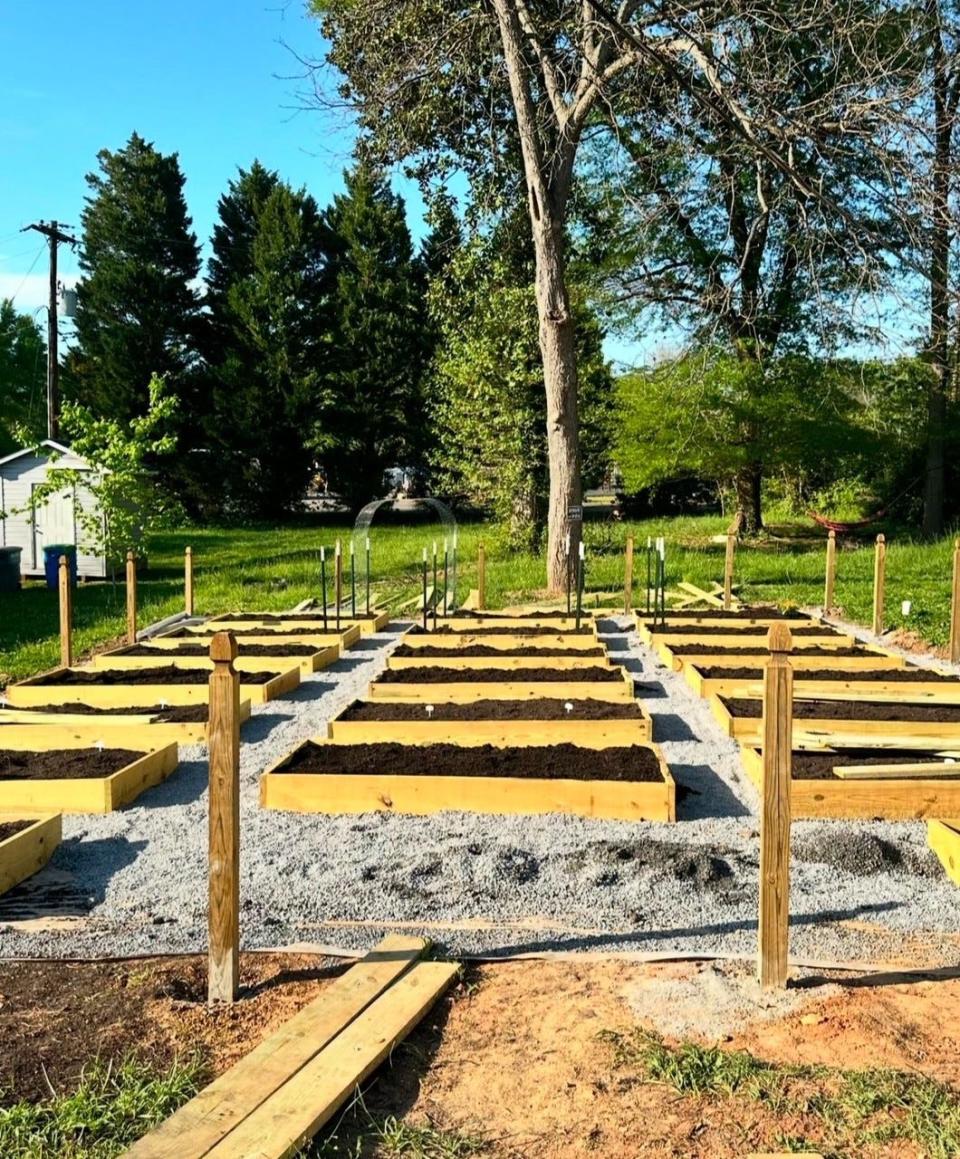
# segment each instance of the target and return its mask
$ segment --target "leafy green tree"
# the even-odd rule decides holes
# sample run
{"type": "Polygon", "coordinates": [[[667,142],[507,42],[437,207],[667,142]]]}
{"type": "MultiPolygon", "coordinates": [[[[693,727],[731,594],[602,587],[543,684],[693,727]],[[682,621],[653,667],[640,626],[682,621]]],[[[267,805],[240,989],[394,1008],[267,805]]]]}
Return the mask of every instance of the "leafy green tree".
{"type": "Polygon", "coordinates": [[[422,379],[429,346],[422,281],[406,221],[403,200],[391,191],[382,175],[362,163],[346,174],[346,192],[335,197],[324,218],[331,239],[330,274],[333,303],[333,341],[326,353],[327,402],[316,430],[316,451],[328,469],[330,483],[356,505],[381,494],[383,470],[394,465],[414,465],[423,459],[422,379]]]}
{"type": "Polygon", "coordinates": [[[208,356],[212,411],[208,440],[226,485],[217,495],[217,502],[237,512],[272,518],[296,507],[304,493],[313,459],[311,430],[325,398],[325,368],[329,359],[331,313],[328,262],[330,236],[314,199],[303,190],[293,190],[256,161],[248,171],[241,171],[220,200],[208,281],[209,335],[208,356]]]}
{"type": "Polygon", "coordinates": [[[176,154],[164,155],[135,132],[121,150],[98,153],[99,171],[87,175],[89,194],[82,214],[81,277],[77,287],[76,345],[64,383],[65,394],[101,415],[125,422],[148,411],[149,384],[154,373],[165,377],[169,389],[185,404],[179,409],[183,425],[195,423],[197,415],[196,383],[189,377],[196,360],[199,305],[194,282],[200,270],[199,252],[183,193],[184,179],[176,154]]]}
{"type": "Polygon", "coordinates": [[[31,316],[18,313],[11,299],[3,299],[0,303],[0,455],[13,450],[17,442],[15,431],[22,429],[34,440],[42,439],[45,428],[45,390],[46,344],[42,331],[31,316]]]}

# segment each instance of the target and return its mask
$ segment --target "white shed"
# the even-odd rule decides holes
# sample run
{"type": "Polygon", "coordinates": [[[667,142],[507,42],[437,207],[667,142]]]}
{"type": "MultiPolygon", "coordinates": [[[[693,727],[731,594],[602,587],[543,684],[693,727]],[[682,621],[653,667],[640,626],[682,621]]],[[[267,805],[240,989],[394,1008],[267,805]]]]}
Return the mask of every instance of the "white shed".
{"type": "Polygon", "coordinates": [[[78,548],[78,576],[104,580],[108,574],[108,561],[96,548],[82,542],[83,530],[79,512],[89,515],[95,511],[96,499],[82,482],[82,474],[96,471],[89,462],[72,453],[69,448],[47,439],[39,450],[23,449],[0,459],[0,512],[7,512],[6,518],[0,518],[0,546],[21,547],[21,573],[26,576],[40,576],[44,570],[43,547],[49,544],[76,544],[78,548]],[[45,482],[52,464],[81,473],[81,477],[70,489],[34,505],[33,498],[36,488],[45,482]]]}

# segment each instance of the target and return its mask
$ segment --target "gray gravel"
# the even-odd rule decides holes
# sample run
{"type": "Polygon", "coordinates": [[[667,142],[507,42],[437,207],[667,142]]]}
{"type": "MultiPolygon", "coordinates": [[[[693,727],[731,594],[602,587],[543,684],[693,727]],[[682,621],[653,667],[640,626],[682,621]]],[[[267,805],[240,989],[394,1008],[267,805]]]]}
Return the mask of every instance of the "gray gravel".
{"type": "MultiPolygon", "coordinates": [[[[306,681],[295,695],[259,708],[242,734],[242,932],[246,948],[313,943],[367,947],[389,927],[428,934],[451,952],[503,954],[560,950],[751,954],[755,951],[758,848],[757,795],[741,771],[736,743],[722,736],[706,704],[615,621],[603,621],[609,643],[645,686],[642,695],[655,719],[656,737],[681,788],[678,825],[592,821],[564,816],[496,816],[450,813],[423,818],[377,814],[330,817],[267,812],[257,806],[260,771],[305,738],[324,734],[327,720],[364,691],[398,638],[396,632],[365,638],[333,667],[306,681]]],[[[185,747],[177,773],[128,808],[109,816],[64,818],[64,842],[45,871],[0,900],[0,955],[97,956],[204,950],[206,933],[206,766],[202,749],[185,747]]],[[[798,823],[794,827],[791,952],[806,959],[878,959],[903,950],[905,933],[919,934],[924,965],[945,958],[960,927],[958,894],[926,847],[926,829],[921,823],[798,823]]]]}

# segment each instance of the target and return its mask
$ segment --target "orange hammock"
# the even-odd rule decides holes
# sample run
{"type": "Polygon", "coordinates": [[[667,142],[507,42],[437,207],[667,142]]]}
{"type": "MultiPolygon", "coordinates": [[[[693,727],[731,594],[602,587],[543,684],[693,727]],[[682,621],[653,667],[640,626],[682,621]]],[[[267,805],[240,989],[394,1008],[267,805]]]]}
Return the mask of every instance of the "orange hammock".
{"type": "Polygon", "coordinates": [[[848,534],[852,532],[869,526],[884,518],[886,511],[882,510],[867,518],[857,521],[844,521],[832,520],[809,509],[807,514],[815,522],[826,529],[839,534],[848,534]]]}

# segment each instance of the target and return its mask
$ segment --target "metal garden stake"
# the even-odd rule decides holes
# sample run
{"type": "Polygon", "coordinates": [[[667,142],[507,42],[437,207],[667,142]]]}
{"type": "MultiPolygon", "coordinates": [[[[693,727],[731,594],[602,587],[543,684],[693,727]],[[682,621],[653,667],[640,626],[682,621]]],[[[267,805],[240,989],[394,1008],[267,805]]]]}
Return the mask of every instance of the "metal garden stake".
{"type": "Polygon", "coordinates": [[[370,615],[370,575],[371,553],[371,543],[368,535],[365,541],[365,599],[366,613],[370,615]]]}
{"type": "Polygon", "coordinates": [[[577,594],[576,607],[576,629],[579,631],[581,625],[582,605],[582,600],[584,577],[584,573],[585,551],[583,542],[579,542],[578,559],[577,594]]]}

